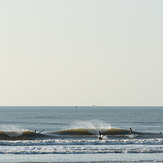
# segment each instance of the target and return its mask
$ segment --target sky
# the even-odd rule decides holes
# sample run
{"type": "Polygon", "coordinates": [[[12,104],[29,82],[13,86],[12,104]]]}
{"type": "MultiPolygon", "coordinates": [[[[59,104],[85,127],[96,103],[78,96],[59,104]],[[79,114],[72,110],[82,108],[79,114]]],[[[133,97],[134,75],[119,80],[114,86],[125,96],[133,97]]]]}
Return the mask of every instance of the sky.
{"type": "Polygon", "coordinates": [[[0,0],[0,106],[86,106],[90,105],[107,106],[163,106],[163,74],[163,1],[161,0],[13,0],[0,0]]]}

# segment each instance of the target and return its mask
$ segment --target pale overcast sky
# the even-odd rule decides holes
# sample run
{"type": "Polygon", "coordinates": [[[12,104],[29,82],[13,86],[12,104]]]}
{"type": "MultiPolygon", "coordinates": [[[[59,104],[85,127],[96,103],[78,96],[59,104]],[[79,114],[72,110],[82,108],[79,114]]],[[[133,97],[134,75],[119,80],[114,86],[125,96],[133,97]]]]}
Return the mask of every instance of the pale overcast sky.
{"type": "Polygon", "coordinates": [[[52,105],[56,106],[65,105],[100,105],[111,106],[115,105],[122,106],[135,106],[146,105],[150,106],[159,105],[163,105],[163,5],[163,0],[0,0],[0,106],[23,105],[52,105]]]}

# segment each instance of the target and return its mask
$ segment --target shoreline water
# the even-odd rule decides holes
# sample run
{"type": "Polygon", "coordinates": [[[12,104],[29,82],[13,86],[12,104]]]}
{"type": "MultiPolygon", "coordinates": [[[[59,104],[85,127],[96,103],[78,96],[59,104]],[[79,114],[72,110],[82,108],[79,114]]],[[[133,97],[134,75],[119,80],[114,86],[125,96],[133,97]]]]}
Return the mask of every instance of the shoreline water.
{"type": "Polygon", "coordinates": [[[97,155],[91,154],[66,154],[68,155],[62,154],[53,154],[43,155],[45,154],[39,155],[15,155],[11,154],[5,155],[0,155],[0,162],[20,162],[18,163],[25,162],[56,162],[60,163],[62,162],[66,163],[75,162],[79,163],[83,162],[87,163],[96,162],[109,162],[107,163],[114,162],[161,162],[163,161],[162,154],[163,153],[151,154],[131,154],[133,153],[122,155],[124,154],[117,154],[113,153],[115,154],[95,154],[97,155]]]}

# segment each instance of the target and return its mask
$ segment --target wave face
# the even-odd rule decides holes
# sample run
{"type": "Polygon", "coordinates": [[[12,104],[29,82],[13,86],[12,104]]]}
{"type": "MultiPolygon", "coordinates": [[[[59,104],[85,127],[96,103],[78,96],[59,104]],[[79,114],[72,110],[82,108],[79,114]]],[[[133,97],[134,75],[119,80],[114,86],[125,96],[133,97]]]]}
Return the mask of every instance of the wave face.
{"type": "Polygon", "coordinates": [[[0,140],[24,140],[39,139],[45,138],[48,136],[41,134],[31,131],[27,130],[25,131],[0,131],[0,140]]]}
{"type": "Polygon", "coordinates": [[[100,131],[103,137],[112,138],[130,139],[137,138],[163,138],[163,134],[159,133],[151,133],[135,132],[134,130],[132,134],[129,134],[129,130],[115,128],[105,129],[82,129],[78,128],[80,129],[70,129],[62,130],[54,132],[50,132],[42,134],[43,133],[38,132],[38,133],[31,131],[28,130],[24,131],[0,131],[0,140],[36,140],[45,139],[70,138],[95,138],[99,135],[99,131],[100,131]]]}
{"type": "Polygon", "coordinates": [[[65,135],[63,136],[69,135],[74,136],[72,135],[76,136],[74,135],[81,136],[95,136],[99,134],[99,130],[101,133],[101,134],[111,138],[113,137],[114,138],[163,138],[163,134],[159,133],[157,133],[135,132],[134,130],[132,134],[130,134],[130,130],[121,129],[117,128],[111,128],[109,129],[68,129],[55,132],[50,132],[47,134],[60,135],[65,135]]]}

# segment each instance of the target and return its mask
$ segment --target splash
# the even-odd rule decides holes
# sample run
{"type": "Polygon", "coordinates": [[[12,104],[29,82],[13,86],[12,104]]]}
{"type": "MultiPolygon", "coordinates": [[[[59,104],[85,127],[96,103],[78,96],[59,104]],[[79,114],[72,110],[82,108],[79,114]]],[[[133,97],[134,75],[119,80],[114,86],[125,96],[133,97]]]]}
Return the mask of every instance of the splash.
{"type": "Polygon", "coordinates": [[[111,125],[105,122],[97,120],[92,120],[88,121],[74,121],[72,125],[71,124],[71,128],[77,128],[90,130],[88,131],[94,134],[98,134],[99,131],[103,131],[102,132],[107,130],[111,128],[111,125]]]}
{"type": "Polygon", "coordinates": [[[93,120],[89,121],[74,121],[72,125],[70,126],[73,128],[78,128],[93,129],[102,129],[106,130],[111,128],[111,125],[105,122],[100,121],[96,120],[93,120]]]}
{"type": "Polygon", "coordinates": [[[27,129],[23,129],[23,128],[19,126],[9,125],[0,125],[0,131],[6,131],[4,132],[11,131],[9,132],[14,131],[22,131],[22,132],[26,130],[27,129]]]}
{"type": "Polygon", "coordinates": [[[21,136],[25,130],[24,128],[23,130],[23,128],[19,126],[9,125],[0,125],[0,131],[3,131],[1,132],[8,136],[12,138],[15,137],[21,136]]]}

